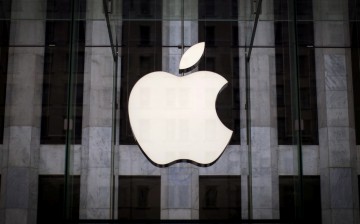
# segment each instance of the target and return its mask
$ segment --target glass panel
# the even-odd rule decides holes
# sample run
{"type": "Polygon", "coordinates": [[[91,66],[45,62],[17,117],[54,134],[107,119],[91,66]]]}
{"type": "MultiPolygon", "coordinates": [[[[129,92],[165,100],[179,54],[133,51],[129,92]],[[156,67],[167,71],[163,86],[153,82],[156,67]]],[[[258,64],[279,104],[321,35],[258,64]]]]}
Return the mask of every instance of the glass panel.
{"type": "MultiPolygon", "coordinates": [[[[59,18],[69,15],[69,23],[64,23],[61,21],[50,22],[50,27],[47,23],[47,32],[51,34],[46,36],[46,41],[51,47],[55,47],[55,52],[49,51],[45,47],[45,53],[55,53],[50,57],[53,62],[50,75],[56,78],[50,79],[50,85],[52,84],[54,96],[50,95],[51,103],[56,106],[57,100],[61,100],[61,96],[65,96],[64,105],[64,109],[62,113],[64,117],[63,128],[65,131],[65,170],[64,196],[65,200],[63,218],[67,220],[73,220],[81,217],[74,217],[72,212],[73,204],[77,204],[77,198],[74,197],[76,189],[77,180],[73,176],[80,172],[76,168],[78,165],[75,158],[76,152],[79,148],[75,144],[82,144],[81,140],[83,131],[82,126],[83,116],[84,69],[85,59],[85,22],[83,21],[85,18],[86,0],[76,1],[72,0],[70,1],[63,1],[63,5],[55,1],[48,5],[50,11],[48,16],[55,16],[59,18]],[[66,52],[58,51],[57,46],[66,43],[68,48],[66,52]],[[63,24],[68,27],[68,35],[62,37],[60,33],[64,29],[63,24]],[[57,85],[61,85],[61,79],[65,81],[61,88],[57,85]],[[60,27],[56,27],[58,23],[60,27]],[[58,60],[56,57],[60,57],[58,60]],[[66,11],[68,9],[71,11],[66,11]]],[[[50,123],[50,127],[54,128],[61,127],[50,123]]],[[[44,83],[47,84],[46,74],[44,76],[44,83]]],[[[56,114],[60,114],[62,112],[56,111],[56,114]]],[[[55,114],[53,111],[49,117],[55,114]]],[[[48,72],[45,68],[43,72],[48,72]]],[[[44,63],[45,67],[49,64],[44,63]]],[[[59,107],[56,109],[62,111],[59,107]]]]}
{"type": "MultiPolygon", "coordinates": [[[[41,144],[65,144],[65,138],[66,132],[64,129],[64,123],[66,122],[68,97],[67,88],[69,80],[68,77],[70,66],[69,62],[70,58],[70,44],[71,21],[58,21],[46,20],[46,31],[44,71],[43,91],[41,139],[41,144]]],[[[74,52],[78,55],[74,58],[75,66],[77,70],[75,74],[76,76],[75,88],[76,94],[74,122],[75,136],[75,144],[81,144],[82,107],[83,103],[83,82],[84,66],[85,26],[83,21],[76,21],[76,26],[78,29],[75,43],[78,47],[74,52]]],[[[63,9],[69,7],[70,2],[63,1],[64,7],[60,4],[56,4],[59,8],[63,9]]],[[[49,11],[55,10],[53,4],[48,4],[49,11]]]]}
{"type": "MultiPolygon", "coordinates": [[[[360,176],[358,174],[358,189],[360,193],[360,177],[360,176]]],[[[359,195],[359,204],[360,202],[360,194],[359,195]]]]}
{"type": "Polygon", "coordinates": [[[128,20],[123,21],[122,26],[122,39],[121,58],[121,81],[120,116],[120,144],[135,144],[135,140],[132,133],[128,116],[128,99],[132,88],[139,79],[150,72],[161,70],[162,63],[162,51],[161,47],[162,41],[162,24],[160,15],[158,15],[158,11],[161,11],[162,6],[160,1],[155,0],[151,1],[123,1],[123,18],[128,20]],[[148,17],[147,21],[144,17],[148,17]]]}
{"type": "MultiPolygon", "coordinates": [[[[305,219],[309,222],[317,223],[321,223],[321,210],[320,177],[318,176],[303,176],[304,196],[304,215],[305,219]]],[[[291,176],[280,176],[279,179],[280,211],[280,219],[284,221],[294,221],[296,218],[295,210],[296,204],[294,192],[296,192],[293,179],[295,178],[291,176]]]]}
{"type": "Polygon", "coordinates": [[[0,8],[3,10],[0,10],[0,144],[3,144],[4,126],[5,111],[6,89],[7,78],[8,56],[9,47],[10,24],[10,16],[11,0],[6,0],[8,1],[2,0],[4,1],[0,1],[0,8]]]}
{"type": "MultiPolygon", "coordinates": [[[[85,180],[81,185],[81,189],[86,189],[87,184],[95,179],[88,178],[93,170],[94,164],[87,164],[83,158],[96,157],[93,153],[89,156],[89,148],[96,153],[99,148],[93,142],[89,144],[88,139],[94,140],[112,135],[106,132],[112,125],[111,120],[105,124],[94,124],[104,116],[103,112],[96,116],[90,116],[98,111],[97,99],[112,111],[115,105],[112,101],[111,94],[94,94],[98,89],[94,87],[97,81],[85,86],[85,81],[96,78],[93,73],[101,74],[104,70],[110,70],[112,78],[114,57],[100,62],[95,58],[100,54],[92,52],[99,49],[99,45],[111,54],[110,43],[100,43],[99,39],[107,41],[108,35],[95,40],[91,35],[93,26],[90,22],[102,22],[106,25],[102,8],[98,12],[94,12],[93,5],[99,3],[102,7],[102,0],[66,0],[62,1],[48,0],[0,0],[0,117],[1,195],[0,199],[5,211],[15,207],[22,209],[21,215],[4,212],[0,217],[0,223],[6,223],[4,217],[13,222],[30,223],[42,222],[45,215],[57,221],[65,219],[69,220],[89,217],[80,212],[79,199],[80,186],[79,179],[85,180]],[[108,127],[104,132],[91,132],[91,139],[86,129],[91,125],[97,128],[108,127]],[[52,176],[50,182],[57,182],[53,185],[44,183],[43,174],[52,176]],[[94,99],[90,104],[94,107],[89,110],[89,94],[94,99]],[[53,199],[52,205],[46,205],[46,198],[53,199]],[[95,64],[103,67],[95,72],[95,64]],[[53,175],[59,175],[59,181],[56,176],[52,180],[53,175]],[[91,85],[93,92],[88,91],[91,85]]],[[[107,150],[111,138],[103,138],[101,144],[107,150]]],[[[102,184],[110,182],[110,177],[102,179],[100,189],[104,189],[102,184]]],[[[82,201],[89,205],[88,198],[84,197],[82,201]]],[[[97,58],[109,58],[103,55],[97,58]]],[[[111,189],[108,183],[106,190],[111,189]]],[[[109,82],[111,87],[114,82],[109,82]]]]}
{"type": "Polygon", "coordinates": [[[214,220],[219,219],[223,220],[234,219],[241,220],[241,187],[240,176],[200,176],[199,183],[199,220],[214,220]]]}
{"type": "MultiPolygon", "coordinates": [[[[108,25],[112,41],[113,52],[118,52],[120,83],[119,90],[120,94],[119,131],[119,163],[118,172],[123,175],[131,175],[132,179],[155,173],[161,173],[161,187],[163,192],[174,192],[170,195],[162,193],[162,200],[167,200],[167,204],[162,204],[158,215],[164,219],[171,214],[179,206],[185,206],[186,214],[193,209],[192,205],[179,205],[183,203],[191,202],[198,197],[188,193],[188,189],[196,189],[191,191],[198,192],[199,185],[195,179],[199,179],[199,168],[190,164],[174,164],[168,167],[160,168],[144,155],[136,144],[128,119],[128,112],[127,103],[130,92],[135,83],[146,74],[156,71],[165,71],[179,76],[178,64],[184,51],[197,42],[205,41],[206,47],[204,54],[195,70],[207,70],[219,73],[229,81],[228,85],[220,94],[216,103],[217,112],[222,122],[234,131],[233,137],[231,141],[232,147],[224,152],[224,157],[229,158],[233,156],[234,161],[240,161],[239,153],[240,149],[240,90],[241,52],[245,52],[245,45],[248,28],[244,25],[250,21],[249,11],[242,8],[250,9],[249,1],[200,1],[180,0],[162,1],[158,0],[148,1],[105,1],[108,9],[109,21],[108,25]],[[176,199],[181,191],[184,199],[176,199]],[[189,174],[192,179],[188,182],[189,174]],[[245,30],[240,31],[240,27],[245,30]]],[[[241,219],[240,176],[240,170],[225,178],[228,187],[237,189],[232,212],[223,217],[241,219]]],[[[120,176],[117,185],[119,192],[117,202],[118,206],[126,201],[130,194],[125,194],[126,182],[120,176]]],[[[117,218],[137,219],[134,215],[130,216],[123,209],[117,211],[117,218]]],[[[203,167],[201,172],[217,175],[216,169],[203,167]]],[[[226,161],[222,160],[217,167],[221,167],[226,161]]],[[[195,215],[192,219],[199,219],[199,216],[195,215]]],[[[189,219],[182,216],[177,219],[189,219]]],[[[223,170],[217,172],[227,173],[223,170]]],[[[185,74],[190,75],[191,71],[185,74]]],[[[197,214],[192,212],[188,214],[197,214]]]]}
{"type": "MultiPolygon", "coordinates": [[[[66,202],[64,197],[65,183],[65,177],[62,175],[40,175],[39,178],[38,208],[37,223],[51,223],[58,222],[63,219],[64,212],[63,205],[66,202]]],[[[81,177],[77,176],[72,177],[73,181],[73,189],[71,193],[72,203],[70,204],[69,211],[71,214],[72,220],[79,220],[79,216],[80,188],[80,178],[81,177]]]]}
{"type": "MultiPolygon", "coordinates": [[[[286,17],[287,13],[284,9],[289,7],[287,4],[280,0],[274,1],[275,27],[276,65],[277,110],[278,134],[278,141],[279,145],[289,145],[293,144],[294,133],[293,131],[294,127],[292,115],[292,98],[289,92],[291,92],[291,73],[289,51],[288,52],[289,42],[289,22],[281,20],[286,17]]],[[[316,89],[315,65],[314,39],[313,22],[305,22],[301,21],[297,23],[297,37],[299,48],[298,47],[299,86],[302,121],[302,144],[313,145],[318,144],[317,108],[316,89]]],[[[298,6],[297,9],[298,19],[304,18],[311,19],[309,14],[312,8],[311,1],[306,3],[302,2],[297,2],[298,6]],[[301,8],[305,6],[307,8],[301,8]]]]}
{"type": "Polygon", "coordinates": [[[152,176],[119,176],[119,185],[118,208],[118,220],[141,219],[143,220],[152,219],[160,220],[160,177],[152,176]]]}
{"type": "Polygon", "coordinates": [[[360,145],[360,98],[358,97],[360,93],[360,88],[357,87],[360,85],[360,76],[359,59],[360,61],[359,55],[359,51],[360,43],[359,39],[360,31],[360,25],[359,21],[360,17],[360,6],[358,1],[352,0],[349,3],[349,15],[350,23],[349,21],[350,31],[350,35],[352,66],[353,91],[355,116],[356,145],[360,145]]]}
{"type": "Polygon", "coordinates": [[[220,92],[216,103],[216,107],[219,118],[228,128],[234,131],[231,139],[230,144],[240,144],[240,115],[239,111],[240,107],[239,72],[240,70],[239,51],[238,47],[239,43],[239,35],[238,22],[224,21],[215,21],[220,18],[223,19],[230,18],[237,19],[238,15],[238,6],[237,1],[212,1],[200,0],[199,3],[199,23],[198,21],[199,42],[205,41],[206,49],[203,57],[199,63],[199,70],[205,70],[214,72],[222,75],[228,82],[227,86],[220,92]]]}

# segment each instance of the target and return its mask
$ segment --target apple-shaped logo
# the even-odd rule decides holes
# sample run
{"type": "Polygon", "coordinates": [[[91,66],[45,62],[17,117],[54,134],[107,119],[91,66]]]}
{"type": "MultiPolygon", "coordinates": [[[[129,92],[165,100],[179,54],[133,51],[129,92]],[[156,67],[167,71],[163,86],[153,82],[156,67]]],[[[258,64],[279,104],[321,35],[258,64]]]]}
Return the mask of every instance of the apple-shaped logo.
{"type": "MultiPolygon", "coordinates": [[[[156,71],[148,74],[142,77],[134,86],[130,94],[128,108],[130,123],[133,133],[139,145],[147,157],[155,163],[159,165],[167,165],[178,161],[189,160],[201,165],[208,165],[214,162],[222,153],[229,142],[233,132],[227,128],[218,118],[215,106],[218,94],[227,83],[226,79],[220,75],[209,71],[200,71],[181,77],[162,71],[156,71]]],[[[201,57],[204,51],[205,43],[203,42],[194,45],[185,52],[181,59],[179,68],[182,70],[187,69],[195,65],[201,57]]]]}

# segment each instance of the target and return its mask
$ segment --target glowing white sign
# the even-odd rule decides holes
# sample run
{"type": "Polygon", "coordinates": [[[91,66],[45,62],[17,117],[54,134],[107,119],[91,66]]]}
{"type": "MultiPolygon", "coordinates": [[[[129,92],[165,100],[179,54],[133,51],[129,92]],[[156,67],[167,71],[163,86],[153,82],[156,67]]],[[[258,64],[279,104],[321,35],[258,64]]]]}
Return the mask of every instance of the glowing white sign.
{"type": "MultiPolygon", "coordinates": [[[[219,92],[226,85],[227,80],[220,75],[209,71],[199,71],[186,76],[180,77],[161,71],[157,71],[146,75],[139,80],[132,89],[129,99],[128,109],[131,127],[134,135],[138,143],[146,155],[154,162],[160,165],[165,165],[178,160],[190,160],[200,164],[209,164],[215,161],[222,153],[231,138],[232,131],[222,124],[216,113],[215,103],[219,92]]],[[[183,56],[180,63],[180,68],[185,69],[194,65],[201,57],[205,47],[205,43],[198,43],[190,48],[183,56]]]]}

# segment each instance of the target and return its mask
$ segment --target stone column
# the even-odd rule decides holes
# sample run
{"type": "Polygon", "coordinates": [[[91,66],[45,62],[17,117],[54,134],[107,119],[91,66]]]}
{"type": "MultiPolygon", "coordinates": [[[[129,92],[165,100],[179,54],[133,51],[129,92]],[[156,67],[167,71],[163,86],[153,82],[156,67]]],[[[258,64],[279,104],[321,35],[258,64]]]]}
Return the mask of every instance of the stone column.
{"type": "Polygon", "coordinates": [[[179,163],[166,168],[161,169],[161,219],[199,219],[199,170],[197,166],[191,164],[185,163],[179,163]]]}
{"type": "Polygon", "coordinates": [[[8,224],[13,223],[36,223],[38,190],[38,163],[39,157],[40,135],[43,71],[45,32],[45,20],[44,20],[46,9],[45,1],[36,1],[18,0],[12,2],[12,17],[10,32],[10,45],[21,45],[25,47],[10,47],[9,54],[6,100],[5,127],[2,168],[0,207],[1,205],[0,223],[8,224]]]}
{"type": "MultiPolygon", "coordinates": [[[[161,173],[161,219],[199,219],[199,170],[197,166],[187,163],[179,163],[166,168],[162,168],[161,173]]],[[[182,19],[181,1],[178,1],[175,5],[172,1],[163,0],[163,5],[162,40],[163,46],[181,46],[182,42],[182,26],[181,17],[182,19]],[[169,20],[171,18],[174,20],[169,20]]],[[[162,64],[163,70],[172,74],[179,75],[179,71],[178,67],[182,55],[181,50],[176,47],[163,47],[162,56],[163,57],[162,64]]],[[[197,21],[188,21],[184,21],[184,46],[190,46],[198,42],[198,28],[197,21]]],[[[185,16],[183,17],[188,18],[196,16],[198,11],[197,6],[197,1],[185,1],[184,10],[185,16]]]]}
{"type": "Polygon", "coordinates": [[[321,189],[322,213],[322,221],[324,224],[353,223],[359,223],[358,195],[356,161],[356,149],[354,125],[354,115],[352,85],[351,58],[351,50],[347,48],[329,48],[332,46],[349,46],[349,29],[347,9],[348,5],[346,0],[330,0],[326,1],[314,1],[314,13],[315,29],[315,47],[330,47],[328,48],[315,48],[317,92],[319,131],[320,165],[321,189]],[[319,22],[330,18],[332,21],[319,22]]]}
{"type": "Polygon", "coordinates": [[[89,46],[98,45],[107,47],[91,47],[85,48],[84,94],[83,113],[82,148],[82,154],[80,198],[80,219],[110,219],[110,204],[111,200],[110,196],[111,158],[111,143],[112,121],[113,61],[106,22],[104,18],[102,1],[97,1],[87,0],[86,43],[89,46]]]}
{"type": "MultiPolygon", "coordinates": [[[[251,152],[252,158],[250,158],[252,162],[252,207],[253,219],[275,219],[279,218],[279,191],[278,180],[277,157],[277,146],[278,142],[277,138],[276,97],[275,51],[274,48],[253,48],[251,56],[250,67],[250,83],[251,117],[251,152]]],[[[257,27],[254,46],[274,46],[274,25],[272,20],[273,10],[273,1],[269,0],[262,2],[262,10],[261,17],[266,18],[268,21],[260,21],[257,27]]]]}

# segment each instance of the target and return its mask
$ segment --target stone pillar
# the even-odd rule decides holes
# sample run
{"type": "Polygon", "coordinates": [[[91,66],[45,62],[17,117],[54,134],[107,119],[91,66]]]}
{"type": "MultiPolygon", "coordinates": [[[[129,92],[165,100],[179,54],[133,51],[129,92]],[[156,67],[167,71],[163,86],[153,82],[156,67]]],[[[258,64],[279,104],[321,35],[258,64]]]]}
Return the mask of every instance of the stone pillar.
{"type": "MultiPolygon", "coordinates": [[[[179,163],[166,168],[162,168],[161,173],[161,219],[199,219],[199,170],[197,166],[187,163],[179,163]]],[[[182,19],[181,0],[174,4],[174,2],[163,0],[163,5],[162,40],[163,46],[178,46],[182,44],[182,26],[181,17],[182,19]],[[170,18],[174,18],[175,16],[178,20],[167,20],[170,18]]],[[[179,71],[178,67],[182,55],[181,50],[176,47],[164,48],[162,52],[163,56],[162,64],[163,70],[172,74],[179,75],[179,71]]],[[[184,46],[190,46],[198,42],[198,28],[197,21],[194,20],[190,21],[184,21],[184,46]]],[[[184,10],[185,16],[183,17],[188,18],[196,16],[198,11],[197,6],[197,1],[185,1],[184,10]]]]}
{"type": "Polygon", "coordinates": [[[8,224],[13,223],[36,223],[38,190],[38,163],[39,157],[40,135],[43,71],[45,32],[45,20],[44,20],[46,9],[45,1],[36,1],[18,0],[12,2],[12,17],[10,32],[10,45],[22,45],[25,47],[9,47],[9,55],[6,100],[5,123],[5,129],[2,168],[0,207],[1,205],[0,223],[8,224]],[[40,47],[31,47],[35,45],[40,47]]]}
{"type": "Polygon", "coordinates": [[[93,47],[85,48],[84,94],[83,113],[82,148],[82,154],[80,198],[80,219],[110,219],[110,206],[111,198],[110,194],[111,160],[111,144],[112,122],[113,69],[113,61],[106,22],[104,19],[102,1],[87,0],[86,45],[98,45],[107,47],[93,47]]]}
{"type": "Polygon", "coordinates": [[[166,168],[161,169],[161,219],[199,219],[199,170],[197,166],[191,164],[185,163],[179,163],[166,168]]]}
{"type": "MultiPolygon", "coordinates": [[[[351,50],[347,48],[316,48],[315,51],[317,91],[319,135],[320,159],[321,195],[322,207],[322,222],[325,224],[354,223],[359,223],[358,195],[356,161],[356,149],[354,123],[354,115],[352,85],[351,58],[351,50]]],[[[349,46],[349,29],[347,9],[347,1],[341,0],[331,0],[327,1],[314,1],[315,41],[315,46],[318,47],[341,46],[339,47],[349,46]],[[328,19],[332,21],[324,21],[328,19]]]]}
{"type": "MultiPolygon", "coordinates": [[[[250,158],[252,162],[252,207],[253,219],[275,219],[279,218],[279,191],[277,161],[277,141],[276,94],[275,54],[274,48],[253,48],[250,63],[250,89],[251,111],[251,152],[252,158],[250,158]]],[[[260,21],[257,28],[254,44],[256,46],[274,46],[274,25],[270,18],[273,14],[273,1],[270,0],[262,2],[262,10],[261,17],[265,17],[269,21],[260,21]]]]}

